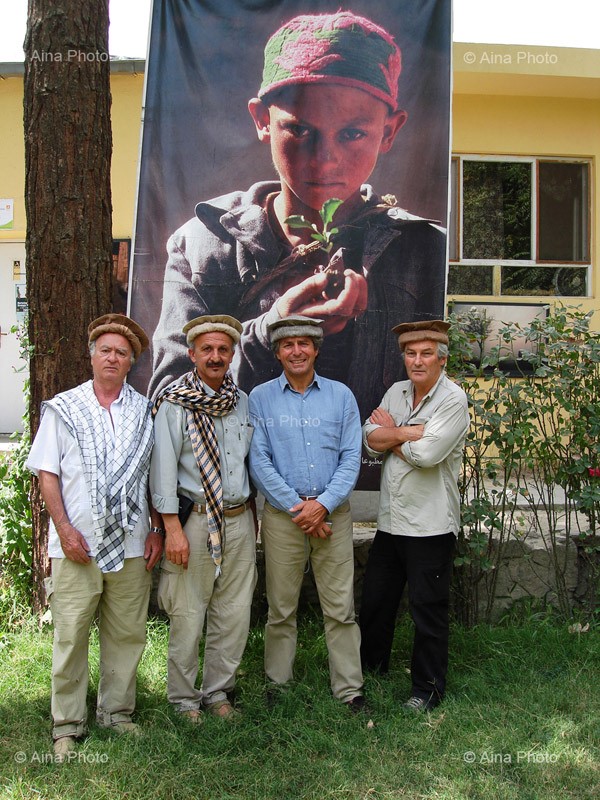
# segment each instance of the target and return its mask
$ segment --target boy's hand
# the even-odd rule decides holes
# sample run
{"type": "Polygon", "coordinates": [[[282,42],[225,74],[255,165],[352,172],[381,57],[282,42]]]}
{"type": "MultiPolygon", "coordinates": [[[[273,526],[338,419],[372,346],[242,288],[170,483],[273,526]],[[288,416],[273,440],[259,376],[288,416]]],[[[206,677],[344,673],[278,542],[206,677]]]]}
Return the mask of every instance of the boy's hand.
{"type": "Polygon", "coordinates": [[[366,280],[363,276],[351,270],[344,270],[344,285],[339,295],[335,298],[326,298],[324,294],[328,281],[327,274],[321,273],[312,276],[286,291],[276,303],[277,311],[282,318],[294,314],[323,319],[323,327],[325,335],[339,333],[351,319],[361,315],[366,310],[368,293],[366,280]]]}

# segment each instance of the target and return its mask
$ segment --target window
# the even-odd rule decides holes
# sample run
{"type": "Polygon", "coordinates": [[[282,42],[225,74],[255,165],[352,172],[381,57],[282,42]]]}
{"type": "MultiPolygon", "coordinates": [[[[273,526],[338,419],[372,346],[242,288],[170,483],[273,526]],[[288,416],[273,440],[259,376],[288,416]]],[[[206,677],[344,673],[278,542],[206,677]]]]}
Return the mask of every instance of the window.
{"type": "Polygon", "coordinates": [[[449,229],[450,262],[448,294],[507,296],[586,296],[588,292],[590,260],[589,216],[590,212],[589,185],[590,165],[588,161],[527,158],[461,156],[453,159],[451,175],[453,201],[449,229]]]}

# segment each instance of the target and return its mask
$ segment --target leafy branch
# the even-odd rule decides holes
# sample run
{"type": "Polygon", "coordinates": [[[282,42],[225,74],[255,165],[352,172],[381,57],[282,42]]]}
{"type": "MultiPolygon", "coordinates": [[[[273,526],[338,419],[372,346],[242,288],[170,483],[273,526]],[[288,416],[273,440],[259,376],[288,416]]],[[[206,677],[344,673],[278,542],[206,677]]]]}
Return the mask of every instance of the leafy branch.
{"type": "Polygon", "coordinates": [[[329,255],[333,246],[332,238],[340,231],[338,227],[333,226],[333,218],[337,210],[344,201],[334,198],[330,198],[324,203],[319,213],[322,223],[322,230],[319,230],[316,224],[312,223],[302,215],[293,215],[285,219],[285,223],[291,228],[310,230],[312,239],[320,243],[322,249],[329,255]]]}

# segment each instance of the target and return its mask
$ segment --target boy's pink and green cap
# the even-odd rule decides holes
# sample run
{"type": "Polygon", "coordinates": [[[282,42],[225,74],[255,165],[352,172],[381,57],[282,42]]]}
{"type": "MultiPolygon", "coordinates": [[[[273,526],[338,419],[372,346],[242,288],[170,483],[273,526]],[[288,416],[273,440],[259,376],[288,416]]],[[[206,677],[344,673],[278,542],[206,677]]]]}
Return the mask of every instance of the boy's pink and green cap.
{"type": "Polygon", "coordinates": [[[272,92],[297,84],[331,83],[362,89],[388,104],[393,111],[397,110],[398,80],[401,70],[401,53],[393,38],[386,30],[367,19],[350,12],[340,11],[334,14],[304,15],[293,18],[272,35],[266,44],[262,84],[258,94],[261,99],[272,92]]]}

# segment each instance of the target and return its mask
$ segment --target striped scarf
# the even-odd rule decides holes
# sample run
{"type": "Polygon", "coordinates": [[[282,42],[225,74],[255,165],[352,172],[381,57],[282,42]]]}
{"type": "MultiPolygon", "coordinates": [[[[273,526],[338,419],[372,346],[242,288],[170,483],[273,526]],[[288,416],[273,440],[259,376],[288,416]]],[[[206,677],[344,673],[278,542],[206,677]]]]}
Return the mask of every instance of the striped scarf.
{"type": "Polygon", "coordinates": [[[49,406],[60,416],[69,432],[78,444],[85,483],[89,493],[94,529],[98,542],[96,561],[102,572],[117,572],[123,567],[125,550],[124,545],[126,531],[131,534],[136,526],[146,499],[148,473],[153,441],[153,429],[150,401],[125,383],[121,391],[122,403],[120,421],[116,431],[114,444],[104,421],[103,412],[94,392],[92,380],[60,394],[42,404],[42,415],[49,406]]]}
{"type": "Polygon", "coordinates": [[[222,554],[225,546],[224,529],[223,499],[220,456],[213,417],[221,417],[227,415],[237,407],[239,396],[238,390],[230,374],[226,375],[218,392],[212,395],[207,393],[197,371],[193,370],[165,388],[156,399],[153,410],[154,415],[165,400],[185,408],[187,415],[187,428],[195,459],[199,469],[207,509],[208,535],[207,547],[215,564],[217,578],[221,572],[222,554]]]}

